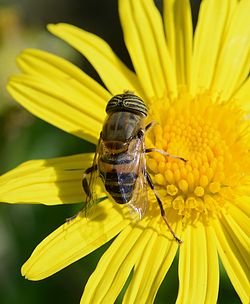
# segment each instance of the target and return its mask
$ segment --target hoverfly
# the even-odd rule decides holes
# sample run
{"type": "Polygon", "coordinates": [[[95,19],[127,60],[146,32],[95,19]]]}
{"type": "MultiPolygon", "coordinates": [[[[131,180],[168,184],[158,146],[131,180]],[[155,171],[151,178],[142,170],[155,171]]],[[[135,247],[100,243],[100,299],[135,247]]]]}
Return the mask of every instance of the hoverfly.
{"type": "Polygon", "coordinates": [[[170,155],[169,153],[154,148],[150,149],[146,149],[144,139],[145,133],[153,124],[152,122],[145,126],[145,120],[148,110],[143,100],[130,91],[127,91],[123,94],[117,95],[111,98],[106,107],[107,116],[102,129],[93,163],[93,165],[84,172],[82,183],[83,189],[86,194],[85,210],[91,207],[94,202],[92,187],[94,186],[96,177],[101,177],[106,190],[117,204],[127,204],[133,212],[137,214],[140,219],[145,215],[148,206],[147,189],[148,184],[153,191],[159,206],[162,217],[173,236],[180,244],[182,242],[176,235],[169,224],[160,198],[156,191],[150,175],[147,171],[145,154],[154,151],[183,160],[185,159],[170,155]],[[88,173],[90,177],[89,183],[87,180],[88,173]]]}

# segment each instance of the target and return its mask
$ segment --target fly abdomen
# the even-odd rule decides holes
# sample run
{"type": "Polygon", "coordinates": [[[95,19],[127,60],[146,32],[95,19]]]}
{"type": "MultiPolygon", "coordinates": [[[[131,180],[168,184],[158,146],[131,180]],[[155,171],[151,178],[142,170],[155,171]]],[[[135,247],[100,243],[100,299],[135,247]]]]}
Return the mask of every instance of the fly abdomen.
{"type": "Polygon", "coordinates": [[[122,204],[128,203],[131,200],[134,188],[134,185],[121,185],[123,186],[109,184],[105,183],[105,188],[114,199],[117,203],[122,204]]]}
{"type": "Polygon", "coordinates": [[[109,193],[114,199],[117,203],[122,204],[128,203],[131,199],[132,197],[135,184],[137,178],[136,174],[132,172],[128,173],[120,172],[114,170],[111,172],[100,172],[104,180],[104,184],[106,189],[109,193]]]}
{"type": "Polygon", "coordinates": [[[110,183],[127,184],[131,184],[135,183],[136,177],[137,179],[137,174],[133,172],[126,173],[122,172],[119,172],[115,170],[112,170],[112,172],[106,172],[105,175],[105,182],[110,183]]]}

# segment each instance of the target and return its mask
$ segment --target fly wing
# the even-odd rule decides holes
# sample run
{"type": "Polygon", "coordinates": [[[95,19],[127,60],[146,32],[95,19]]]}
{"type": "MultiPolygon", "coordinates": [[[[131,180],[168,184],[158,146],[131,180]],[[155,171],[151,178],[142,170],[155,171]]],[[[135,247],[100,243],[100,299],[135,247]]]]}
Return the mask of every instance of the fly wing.
{"type": "Polygon", "coordinates": [[[147,211],[148,207],[148,194],[147,190],[146,169],[146,161],[145,154],[144,143],[143,139],[136,139],[135,149],[133,150],[134,156],[134,168],[130,168],[135,171],[137,176],[134,187],[131,200],[128,202],[127,206],[128,206],[130,210],[131,216],[134,220],[141,220],[147,211]]]}
{"type": "Polygon", "coordinates": [[[146,213],[148,209],[148,202],[147,187],[147,183],[144,175],[141,172],[141,176],[137,178],[134,191],[133,194],[132,199],[129,201],[128,206],[130,210],[131,216],[133,220],[141,220],[144,216],[146,213]]]}

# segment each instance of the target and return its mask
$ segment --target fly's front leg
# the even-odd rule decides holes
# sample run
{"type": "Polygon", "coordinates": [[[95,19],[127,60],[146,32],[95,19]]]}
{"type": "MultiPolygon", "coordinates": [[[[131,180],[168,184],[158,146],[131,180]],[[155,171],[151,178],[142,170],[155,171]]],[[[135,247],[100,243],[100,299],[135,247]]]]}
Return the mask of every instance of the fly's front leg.
{"type": "Polygon", "coordinates": [[[157,123],[155,121],[151,121],[150,123],[146,125],[145,129],[145,133],[146,132],[157,123]]]}
{"type": "Polygon", "coordinates": [[[155,189],[154,185],[150,176],[148,172],[146,172],[146,175],[147,181],[150,187],[153,191],[157,200],[159,207],[160,207],[161,215],[168,228],[176,241],[180,244],[183,242],[182,240],[178,238],[170,225],[167,219],[165,211],[163,207],[162,201],[161,200],[156,190],[155,189]]]}
{"type": "Polygon", "coordinates": [[[141,140],[143,140],[145,133],[155,124],[157,123],[154,121],[150,122],[150,123],[146,125],[144,129],[139,129],[136,135],[136,137],[137,137],[141,140]]]}

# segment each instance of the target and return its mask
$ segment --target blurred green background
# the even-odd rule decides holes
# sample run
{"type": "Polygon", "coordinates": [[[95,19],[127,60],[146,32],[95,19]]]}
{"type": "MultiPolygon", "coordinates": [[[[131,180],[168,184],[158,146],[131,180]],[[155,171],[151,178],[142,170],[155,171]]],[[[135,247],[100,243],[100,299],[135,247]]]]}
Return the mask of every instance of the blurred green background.
{"type": "MultiPolygon", "coordinates": [[[[16,72],[15,58],[21,50],[27,47],[40,48],[57,54],[68,59],[76,64],[101,83],[100,79],[88,62],[75,51],[63,42],[49,34],[46,30],[46,23],[66,22],[74,24],[99,35],[108,42],[123,61],[131,68],[131,63],[123,41],[117,10],[117,0],[102,1],[98,0],[51,0],[8,0],[0,1],[0,142],[0,174],[29,159],[49,158],[96,150],[94,146],[70,135],[36,118],[20,107],[8,95],[5,89],[8,76],[16,72]]],[[[58,206],[52,207],[0,204],[0,304],[33,303],[78,303],[82,293],[85,283],[97,264],[98,260],[109,244],[70,266],[46,280],[35,282],[28,281],[21,277],[20,268],[37,244],[52,231],[64,222],[66,218],[75,213],[79,206],[58,206]]],[[[174,303],[177,295],[178,284],[177,263],[176,258],[158,293],[155,303],[174,303]]],[[[220,291],[218,303],[241,303],[223,269],[221,273],[220,291]]],[[[193,15],[195,23],[198,9],[198,1],[193,1],[193,15]]],[[[157,4],[160,8],[161,3],[157,0],[157,4]]],[[[116,303],[121,303],[120,297],[116,303]]]]}

